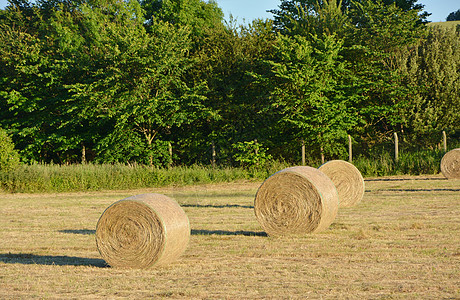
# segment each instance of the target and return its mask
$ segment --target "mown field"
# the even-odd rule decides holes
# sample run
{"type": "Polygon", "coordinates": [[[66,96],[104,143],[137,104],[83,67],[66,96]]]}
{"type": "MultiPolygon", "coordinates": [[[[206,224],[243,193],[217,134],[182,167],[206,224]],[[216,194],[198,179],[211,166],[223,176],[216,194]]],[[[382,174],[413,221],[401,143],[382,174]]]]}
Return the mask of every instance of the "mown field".
{"type": "Polygon", "coordinates": [[[101,192],[38,194],[0,194],[0,299],[122,299],[159,298],[182,299],[445,299],[460,299],[460,180],[447,180],[438,175],[434,176],[366,178],[366,191],[363,201],[356,207],[340,209],[336,220],[328,230],[322,233],[298,237],[271,238],[266,236],[254,217],[253,198],[260,183],[236,183],[155,189],[101,192]],[[124,270],[107,267],[97,251],[95,240],[95,226],[104,209],[114,202],[128,196],[146,192],[159,192],[175,198],[183,207],[190,219],[192,234],[188,249],[178,261],[166,267],[149,270],[124,270]]]}

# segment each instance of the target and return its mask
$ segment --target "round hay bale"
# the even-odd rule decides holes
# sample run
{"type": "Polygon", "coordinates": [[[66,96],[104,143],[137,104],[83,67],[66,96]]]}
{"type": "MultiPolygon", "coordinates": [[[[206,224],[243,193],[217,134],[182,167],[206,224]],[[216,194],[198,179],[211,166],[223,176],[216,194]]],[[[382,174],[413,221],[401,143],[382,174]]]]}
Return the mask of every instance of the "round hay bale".
{"type": "Polygon", "coordinates": [[[164,195],[158,194],[142,194],[123,199],[114,203],[106,209],[99,219],[96,229],[96,244],[101,255],[110,266],[124,268],[139,268],[144,269],[167,264],[177,259],[186,249],[190,236],[190,224],[186,214],[176,201],[164,195]]]}
{"type": "Polygon", "coordinates": [[[447,178],[450,179],[460,179],[460,148],[456,148],[446,153],[443,157],[441,161],[441,166],[440,166],[442,174],[447,178]]]}
{"type": "Polygon", "coordinates": [[[338,196],[337,191],[333,183],[325,174],[314,168],[303,166],[299,166],[284,169],[274,174],[264,181],[257,191],[254,203],[254,208],[256,217],[261,225],[268,235],[272,236],[291,235],[299,235],[308,233],[319,232],[326,229],[334,220],[337,214],[338,208],[338,196]]]}
{"type": "Polygon", "coordinates": [[[359,170],[351,163],[341,160],[333,160],[325,163],[319,167],[319,170],[328,176],[336,186],[339,197],[339,207],[350,207],[356,205],[362,200],[365,190],[365,185],[364,180],[359,170]]]}

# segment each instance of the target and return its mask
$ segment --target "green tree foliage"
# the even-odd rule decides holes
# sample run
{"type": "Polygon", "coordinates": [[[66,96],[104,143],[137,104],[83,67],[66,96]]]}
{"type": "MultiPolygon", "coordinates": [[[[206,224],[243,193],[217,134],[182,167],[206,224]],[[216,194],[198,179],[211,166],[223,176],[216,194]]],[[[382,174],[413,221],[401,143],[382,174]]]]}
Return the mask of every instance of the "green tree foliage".
{"type": "MultiPolygon", "coordinates": [[[[318,12],[325,6],[329,6],[332,7],[332,4],[336,4],[334,10],[329,10],[329,13],[335,14],[337,6],[336,1],[298,0],[284,0],[280,2],[279,9],[275,9],[268,11],[274,14],[274,26],[277,31],[287,34],[292,31],[296,32],[295,28],[300,26],[304,27],[309,25],[310,29],[315,25],[311,23],[317,21],[322,18],[326,18],[327,16],[318,12]],[[318,14],[321,17],[317,18],[318,14]]],[[[346,10],[346,9],[349,4],[349,0],[341,1],[338,7],[341,12],[339,16],[342,16],[342,12],[346,10]]]]}
{"type": "Polygon", "coordinates": [[[268,161],[272,158],[271,155],[266,153],[267,149],[262,146],[261,144],[256,141],[248,141],[250,142],[244,141],[246,142],[239,142],[232,145],[232,147],[235,151],[235,161],[239,163],[242,167],[264,167],[267,161],[268,161]]]}
{"type": "Polygon", "coordinates": [[[335,34],[340,37],[344,37],[349,29],[349,23],[348,16],[342,12],[343,1],[330,0],[321,2],[319,5],[319,1],[312,5],[298,6],[296,8],[297,17],[287,16],[292,19],[289,22],[289,27],[281,31],[285,34],[290,35],[299,35],[306,36],[311,35],[318,36],[335,34]]]}
{"type": "MultiPolygon", "coordinates": [[[[310,14],[320,14],[317,9],[329,5],[331,1],[325,0],[282,0],[277,10],[275,9],[269,10],[274,16],[274,22],[275,28],[279,31],[289,30],[298,20],[302,18],[301,14],[307,13],[310,14]]],[[[393,5],[405,12],[410,11],[416,11],[420,13],[419,17],[421,22],[426,22],[426,19],[430,14],[426,12],[422,12],[424,5],[417,3],[419,0],[371,0],[371,2],[384,5],[385,6],[389,6],[393,5]]],[[[345,13],[353,6],[357,4],[364,3],[369,0],[341,0],[339,6],[342,12],[345,13]]]]}
{"type": "Polygon", "coordinates": [[[455,21],[460,20],[460,9],[459,9],[456,11],[452,12],[447,16],[446,21],[455,21]]]}
{"type": "MultiPolygon", "coordinates": [[[[312,61],[306,60],[304,64],[298,62],[295,55],[286,55],[277,70],[288,70],[291,62],[294,68],[299,67],[297,72],[292,69],[286,73],[299,74],[291,79],[298,79],[304,74],[303,84],[293,81],[293,87],[312,86],[306,90],[301,89],[291,98],[300,101],[287,106],[299,108],[303,104],[309,103],[299,115],[303,118],[302,123],[307,125],[301,134],[318,147],[322,144],[327,155],[339,154],[339,144],[343,145],[346,132],[355,132],[366,138],[364,142],[370,146],[393,130],[399,130],[402,116],[397,112],[408,105],[407,96],[410,91],[402,81],[402,77],[399,71],[403,49],[415,44],[425,33],[425,27],[421,24],[420,7],[413,3],[407,6],[368,0],[344,2],[331,0],[319,2],[307,1],[287,1],[283,2],[287,10],[278,14],[277,28],[285,40],[290,35],[297,43],[284,47],[284,51],[299,48],[297,45],[310,43],[312,61]],[[330,53],[327,63],[320,63],[323,59],[317,53],[330,53]],[[315,92],[320,95],[324,96],[315,98],[315,92]],[[322,111],[315,106],[323,107],[322,111]],[[318,76],[316,80],[313,74],[318,76]]],[[[275,89],[280,88],[279,95],[286,95],[287,89],[275,84],[275,89]]],[[[284,114],[286,119],[291,118],[294,114],[290,112],[284,114]]]]}
{"type": "MultiPolygon", "coordinates": [[[[124,161],[135,160],[143,163],[164,161],[164,143],[160,141],[172,129],[202,116],[204,109],[202,104],[204,85],[199,82],[187,82],[184,77],[194,62],[187,56],[191,48],[190,32],[187,27],[174,27],[166,22],[154,20],[147,34],[144,25],[143,11],[137,1],[113,1],[68,2],[58,3],[48,10],[39,11],[42,7],[35,7],[42,18],[48,17],[39,34],[32,35],[11,24],[5,24],[2,39],[6,42],[2,48],[2,62],[8,69],[2,68],[4,107],[9,114],[2,116],[2,121],[15,127],[26,157],[32,160],[42,160],[57,159],[47,153],[58,154],[58,161],[75,160],[83,144],[92,147],[98,160],[109,161],[124,161]],[[59,155],[61,151],[66,155],[75,154],[65,157],[59,155]]],[[[51,6],[49,2],[42,2],[47,7],[51,6]]]]}
{"type": "Polygon", "coordinates": [[[142,68],[142,62],[147,55],[146,45],[148,40],[143,24],[143,14],[138,1],[111,1],[105,2],[96,1],[92,2],[83,2],[74,7],[65,3],[59,4],[59,8],[52,10],[50,16],[49,39],[54,40],[57,46],[56,52],[62,54],[68,69],[64,76],[69,76],[73,79],[63,85],[70,95],[62,100],[67,104],[68,110],[73,116],[66,125],[74,130],[64,130],[68,133],[72,131],[79,140],[73,145],[73,149],[79,149],[81,144],[86,145],[95,150],[97,159],[104,159],[108,161],[117,161],[121,156],[126,155],[124,159],[129,160],[142,155],[141,139],[136,140],[131,132],[125,132],[125,140],[121,142],[106,143],[107,139],[118,140],[113,137],[117,124],[117,116],[114,109],[120,101],[129,97],[130,90],[136,86],[136,81],[142,68]],[[114,148],[119,156],[105,154],[114,152],[114,148]]]}
{"type": "Polygon", "coordinates": [[[146,12],[147,23],[148,27],[153,24],[154,20],[158,19],[176,26],[187,26],[192,30],[191,38],[197,43],[212,30],[222,28],[223,26],[222,22],[224,14],[215,1],[211,0],[206,2],[199,0],[140,0],[142,6],[146,12]]]}
{"type": "Polygon", "coordinates": [[[1,103],[0,115],[3,126],[11,128],[16,144],[26,159],[31,157],[42,158],[48,155],[53,147],[51,140],[56,137],[56,118],[56,113],[60,110],[55,102],[60,89],[56,74],[61,66],[54,61],[50,56],[45,54],[52,48],[52,43],[47,43],[39,38],[41,31],[37,20],[41,19],[38,8],[23,2],[21,2],[14,6],[9,6],[0,25],[0,38],[2,42],[0,46],[0,91],[1,103]]]}
{"type": "Polygon", "coordinates": [[[352,134],[365,150],[388,139],[394,131],[404,131],[419,140],[442,129],[454,130],[460,127],[457,110],[459,103],[459,35],[453,30],[429,29],[423,24],[426,15],[417,1],[364,0],[282,1],[272,20],[257,20],[247,25],[223,24],[222,12],[214,1],[191,0],[128,0],[39,0],[33,3],[25,0],[11,0],[6,9],[0,11],[0,126],[7,129],[24,162],[35,161],[65,163],[88,161],[116,163],[138,162],[143,164],[166,165],[171,164],[170,145],[179,164],[206,163],[211,161],[210,144],[217,146],[218,163],[233,164],[243,163],[230,145],[253,147],[244,141],[258,140],[272,157],[293,160],[298,156],[299,139],[305,139],[310,156],[319,157],[320,151],[329,158],[344,157],[347,132],[352,134]]]}
{"type": "Polygon", "coordinates": [[[360,92],[366,99],[360,108],[361,112],[366,118],[366,125],[364,129],[375,138],[380,134],[393,130],[397,130],[401,120],[401,116],[397,114],[398,109],[408,104],[404,101],[409,91],[401,81],[401,77],[398,71],[403,53],[407,47],[415,45],[419,39],[425,35],[426,30],[425,26],[420,24],[417,10],[404,11],[395,5],[385,5],[379,1],[364,0],[359,3],[354,1],[349,12],[350,20],[354,26],[347,39],[348,51],[344,55],[354,67],[354,74],[360,78],[361,88],[360,92]]]}
{"type": "MultiPolygon", "coordinates": [[[[206,87],[203,83],[192,85],[185,81],[184,77],[192,65],[192,61],[185,55],[191,46],[187,29],[175,29],[167,23],[160,21],[153,25],[152,32],[152,38],[149,42],[147,50],[150,54],[137,64],[140,68],[135,77],[131,75],[134,85],[127,88],[124,96],[116,97],[117,101],[108,103],[108,110],[116,122],[114,134],[120,137],[126,138],[126,131],[144,140],[143,146],[149,156],[149,160],[153,165],[153,159],[159,153],[165,152],[165,142],[154,143],[156,137],[161,136],[163,141],[171,131],[185,124],[190,124],[195,120],[209,115],[210,111],[203,106],[203,102],[206,98],[204,94],[206,87]]],[[[128,154],[124,153],[117,159],[121,160],[128,154]]],[[[136,145],[132,142],[127,145],[136,145]]]]}
{"type": "Polygon", "coordinates": [[[220,162],[232,162],[232,156],[229,145],[242,141],[251,140],[258,138],[263,142],[269,141],[271,147],[274,142],[276,132],[273,128],[275,120],[271,109],[268,104],[269,92],[263,82],[257,82],[252,73],[267,72],[267,67],[261,62],[273,53],[273,47],[275,36],[271,28],[273,24],[268,21],[256,20],[247,26],[236,26],[230,23],[227,27],[216,28],[203,39],[201,48],[196,54],[200,60],[194,69],[194,77],[203,79],[207,82],[209,89],[206,102],[208,107],[215,113],[215,117],[197,120],[180,138],[188,159],[192,161],[209,162],[211,156],[209,150],[212,141],[218,147],[220,162]],[[195,155],[186,150],[191,148],[201,149],[195,155]]]}
{"type": "Polygon", "coordinates": [[[430,136],[438,136],[439,131],[460,128],[460,116],[456,108],[460,107],[460,33],[453,28],[431,27],[427,36],[416,46],[406,50],[406,59],[401,69],[410,92],[407,96],[409,101],[401,113],[404,126],[411,133],[413,144],[419,144],[421,140],[430,140],[430,136]]]}
{"type": "Polygon", "coordinates": [[[15,148],[13,143],[11,139],[7,134],[6,130],[0,128],[0,171],[8,171],[17,167],[20,163],[19,154],[15,148]]]}
{"type": "Polygon", "coordinates": [[[338,39],[335,35],[326,35],[314,38],[314,42],[309,42],[305,37],[298,35],[293,37],[281,36],[277,49],[278,57],[271,62],[274,78],[273,105],[279,106],[282,111],[281,121],[291,124],[294,128],[295,135],[290,137],[297,141],[303,138],[309,141],[310,148],[315,149],[318,154],[322,147],[324,151],[329,157],[343,154],[344,149],[343,142],[348,132],[360,122],[355,107],[357,97],[351,93],[353,82],[345,62],[341,61],[340,52],[343,46],[343,40],[338,39]]]}

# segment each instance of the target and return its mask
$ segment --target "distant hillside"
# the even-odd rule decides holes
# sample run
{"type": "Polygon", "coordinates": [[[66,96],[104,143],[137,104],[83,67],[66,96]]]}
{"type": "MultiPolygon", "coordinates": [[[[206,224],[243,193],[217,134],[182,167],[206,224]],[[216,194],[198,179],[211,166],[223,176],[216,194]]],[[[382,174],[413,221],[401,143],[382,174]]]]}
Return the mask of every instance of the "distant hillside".
{"type": "Polygon", "coordinates": [[[455,27],[460,25],[460,21],[447,21],[443,22],[434,22],[428,23],[428,26],[434,27],[435,26],[449,27],[455,27]]]}

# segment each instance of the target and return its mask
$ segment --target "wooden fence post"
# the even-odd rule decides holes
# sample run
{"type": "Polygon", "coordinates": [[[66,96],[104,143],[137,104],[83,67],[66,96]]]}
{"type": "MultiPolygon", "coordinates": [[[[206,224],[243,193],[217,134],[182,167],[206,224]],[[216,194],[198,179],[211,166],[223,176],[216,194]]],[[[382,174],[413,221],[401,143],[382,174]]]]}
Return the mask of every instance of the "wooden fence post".
{"type": "Polygon", "coordinates": [[[443,138],[443,143],[444,153],[448,152],[447,151],[447,141],[446,132],[444,131],[442,132],[443,138]]]}
{"type": "Polygon", "coordinates": [[[172,146],[171,142],[168,143],[168,147],[170,158],[170,165],[172,165],[173,161],[173,153],[172,146]]]}
{"type": "Polygon", "coordinates": [[[348,135],[348,139],[349,145],[348,144],[349,148],[348,146],[349,150],[349,162],[352,163],[352,140],[350,135],[348,135]]]}
{"type": "Polygon", "coordinates": [[[395,159],[396,163],[398,161],[399,153],[399,147],[398,136],[396,132],[394,133],[395,149],[395,159]]]}
{"type": "Polygon", "coordinates": [[[321,159],[323,165],[325,163],[325,159],[323,146],[321,146],[320,149],[321,155],[321,159]]]}
{"type": "Polygon", "coordinates": [[[258,149],[258,145],[257,147],[258,142],[257,139],[254,139],[255,152],[256,160],[256,166],[260,165],[259,164],[258,149]]]}
{"type": "Polygon", "coordinates": [[[215,168],[216,162],[216,155],[215,144],[213,140],[212,143],[212,161],[211,159],[212,168],[215,168]]]}
{"type": "Polygon", "coordinates": [[[301,156],[302,160],[302,166],[305,166],[305,141],[306,140],[302,139],[302,145],[301,152],[302,158],[301,156]]]}
{"type": "Polygon", "coordinates": [[[82,142],[82,155],[81,160],[82,164],[86,164],[86,148],[84,144],[82,142]]]}

